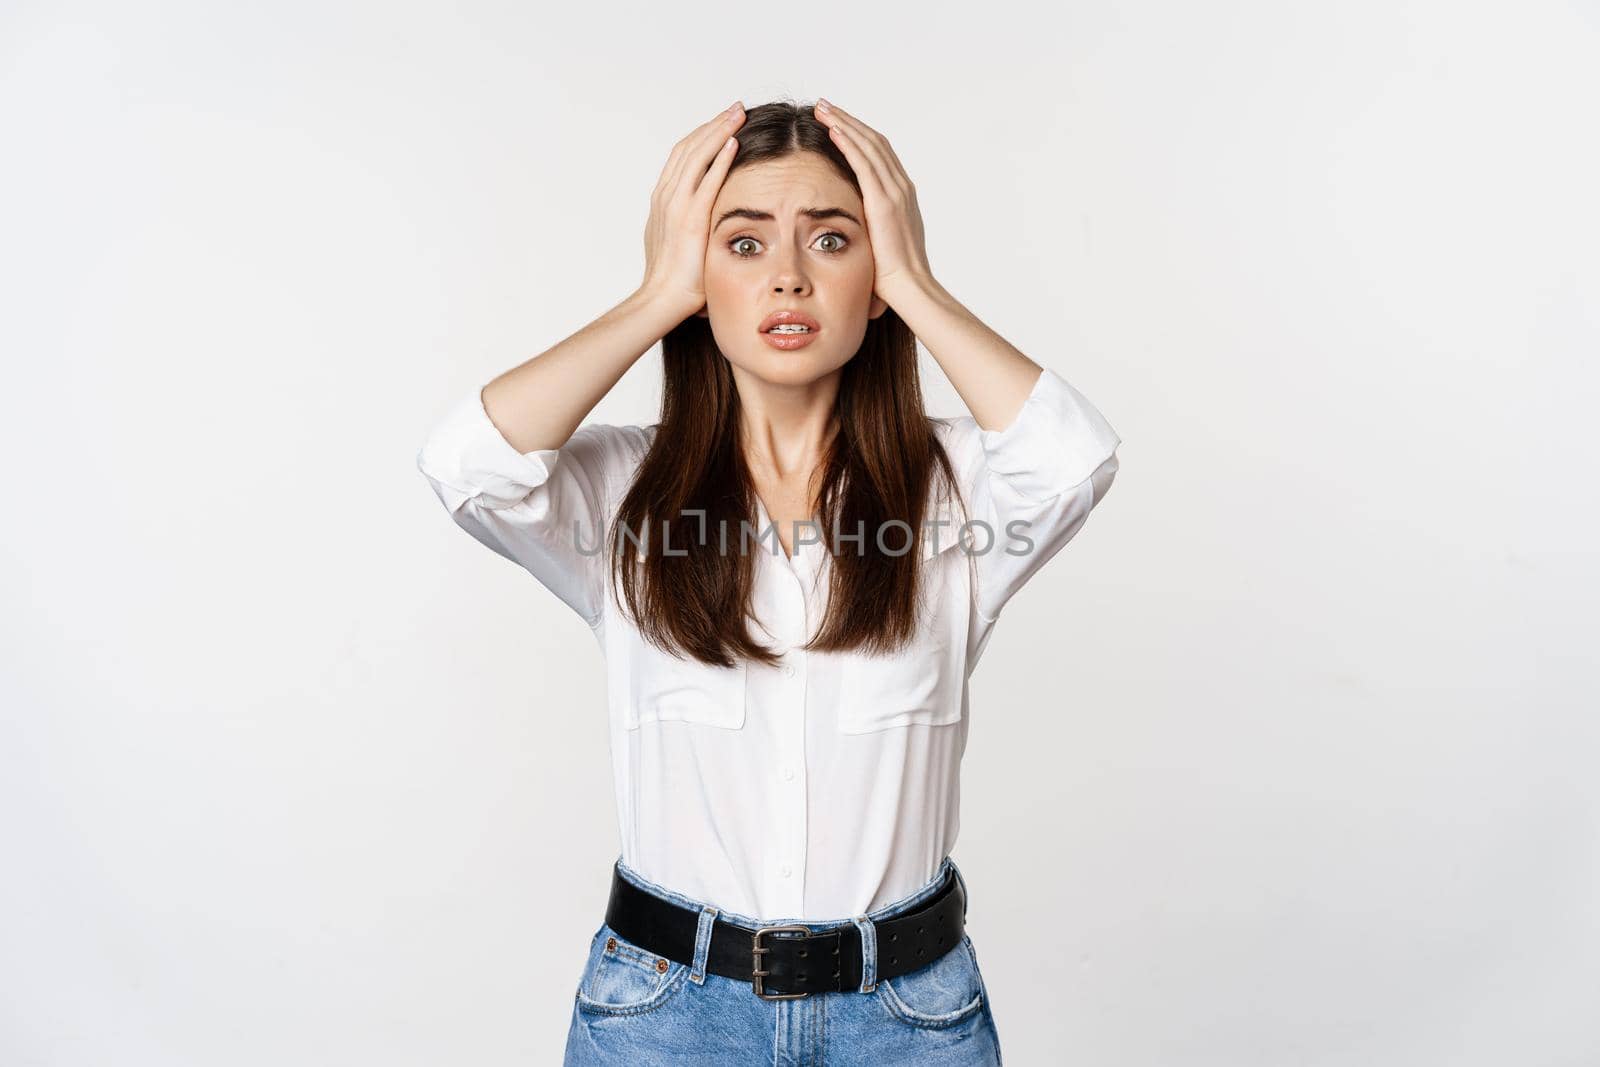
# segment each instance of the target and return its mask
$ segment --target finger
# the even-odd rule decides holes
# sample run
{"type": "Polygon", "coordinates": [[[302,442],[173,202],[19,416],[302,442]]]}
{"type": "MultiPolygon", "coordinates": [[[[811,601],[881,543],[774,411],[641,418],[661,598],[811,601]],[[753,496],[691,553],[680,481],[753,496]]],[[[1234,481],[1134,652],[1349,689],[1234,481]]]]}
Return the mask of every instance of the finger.
{"type": "Polygon", "coordinates": [[[669,196],[693,196],[716,154],[722,149],[727,137],[740,127],[745,119],[745,112],[741,107],[737,113],[725,112],[696,131],[685,145],[680,156],[675,176],[669,188],[669,196]]]}
{"type": "Polygon", "coordinates": [[[657,193],[670,189],[675,180],[684,151],[697,135],[718,121],[727,112],[723,112],[692,130],[674,144],[664,165],[656,189],[657,193]]]}
{"type": "Polygon", "coordinates": [[[910,177],[886,136],[860,119],[830,103],[828,112],[837,116],[839,122],[858,134],[879,167],[881,179],[909,191],[912,185],[910,177]]]}
{"type": "Polygon", "coordinates": [[[896,181],[909,192],[914,185],[905,167],[893,149],[888,139],[880,135],[880,146],[888,163],[896,181]]]}
{"type": "Polygon", "coordinates": [[[711,162],[707,172],[700,182],[693,195],[697,208],[703,203],[703,212],[709,212],[710,207],[722,185],[737,153],[737,140],[733,135],[729,135],[717,151],[711,162]]]}
{"type": "Polygon", "coordinates": [[[909,176],[890,146],[886,137],[865,123],[830,103],[828,110],[820,115],[826,123],[831,116],[835,121],[831,125],[841,126],[854,135],[857,142],[872,161],[880,182],[886,188],[893,187],[908,195],[912,186],[909,176]]]}
{"type": "Polygon", "coordinates": [[[888,175],[882,171],[880,158],[866,138],[864,125],[831,104],[826,110],[816,109],[817,118],[827,125],[836,144],[849,156],[852,150],[864,160],[863,167],[857,167],[858,177],[864,179],[868,176],[862,173],[863,169],[869,172],[878,188],[883,189],[888,175]]]}
{"type": "Polygon", "coordinates": [[[707,131],[716,127],[726,119],[729,113],[726,109],[693,130],[674,144],[664,165],[653,193],[655,196],[674,188],[680,172],[685,153],[692,144],[707,131]]]}
{"type": "Polygon", "coordinates": [[[861,137],[843,122],[834,122],[829,126],[830,134],[835,143],[845,155],[863,188],[863,194],[869,192],[887,199],[887,191],[877,166],[861,137]]]}

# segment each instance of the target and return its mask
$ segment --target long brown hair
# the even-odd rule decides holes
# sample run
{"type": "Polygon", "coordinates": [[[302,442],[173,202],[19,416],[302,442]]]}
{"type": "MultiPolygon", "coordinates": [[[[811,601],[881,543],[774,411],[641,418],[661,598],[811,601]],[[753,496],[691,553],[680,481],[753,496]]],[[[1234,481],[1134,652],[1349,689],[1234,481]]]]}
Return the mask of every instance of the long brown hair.
{"type": "MultiPolygon", "coordinates": [[[[751,639],[746,628],[756,562],[744,535],[754,531],[756,496],[738,434],[741,404],[730,366],[716,344],[707,318],[692,315],[663,337],[662,419],[608,532],[611,580],[621,590],[620,601],[645,638],[665,650],[727,668],[742,657],[771,665],[781,655],[751,639]]],[[[957,492],[953,467],[923,408],[914,335],[891,307],[869,322],[859,350],[842,368],[834,415],[837,428],[821,462],[818,515],[824,547],[833,554],[827,612],[808,650],[884,652],[899,647],[916,632],[924,527],[936,467],[943,471],[942,492],[957,492]]],[[[750,108],[738,134],[737,153],[729,171],[807,151],[824,158],[860,192],[854,170],[809,109],[781,101],[750,108]]]]}

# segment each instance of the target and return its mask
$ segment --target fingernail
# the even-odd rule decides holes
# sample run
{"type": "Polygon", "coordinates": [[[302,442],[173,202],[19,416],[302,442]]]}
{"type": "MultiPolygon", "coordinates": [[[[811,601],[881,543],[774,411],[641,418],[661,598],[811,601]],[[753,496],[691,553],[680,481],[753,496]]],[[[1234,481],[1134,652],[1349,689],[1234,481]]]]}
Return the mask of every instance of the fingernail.
{"type": "Polygon", "coordinates": [[[825,99],[819,98],[815,107],[823,111],[828,111],[831,109],[829,104],[825,99]]]}
{"type": "Polygon", "coordinates": [[[736,100],[727,112],[731,115],[737,115],[742,108],[742,102],[736,100]]]}

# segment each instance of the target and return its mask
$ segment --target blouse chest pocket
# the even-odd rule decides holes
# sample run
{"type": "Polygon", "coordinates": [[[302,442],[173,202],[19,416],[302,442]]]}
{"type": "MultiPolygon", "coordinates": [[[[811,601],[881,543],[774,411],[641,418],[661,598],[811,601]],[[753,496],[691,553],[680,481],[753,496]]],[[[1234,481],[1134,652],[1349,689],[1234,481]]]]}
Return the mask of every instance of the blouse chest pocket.
{"type": "Polygon", "coordinates": [[[896,652],[877,656],[855,651],[845,656],[841,665],[838,710],[838,729],[845,734],[860,734],[907,726],[938,726],[956,723],[961,720],[966,658],[967,613],[953,609],[943,596],[934,595],[931,609],[924,612],[912,641],[896,652]]]}
{"type": "Polygon", "coordinates": [[[636,729],[647,723],[685,723],[729,729],[741,729],[745,721],[745,695],[746,669],[742,660],[730,668],[713,666],[691,658],[678,658],[649,644],[636,632],[629,632],[627,640],[631,698],[624,709],[624,725],[629,729],[636,729]]]}

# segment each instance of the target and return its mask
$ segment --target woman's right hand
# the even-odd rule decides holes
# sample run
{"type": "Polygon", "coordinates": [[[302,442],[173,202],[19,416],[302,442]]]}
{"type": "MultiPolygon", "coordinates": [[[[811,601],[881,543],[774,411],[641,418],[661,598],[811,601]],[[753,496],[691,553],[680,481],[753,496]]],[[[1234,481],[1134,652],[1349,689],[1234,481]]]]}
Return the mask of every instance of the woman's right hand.
{"type": "Polygon", "coordinates": [[[691,132],[674,146],[652,194],[651,209],[644,236],[646,265],[641,291],[682,310],[684,319],[705,307],[704,266],[710,234],[710,211],[738,148],[729,138],[744,122],[745,112],[737,102],[732,110],[723,112],[691,132]]]}

